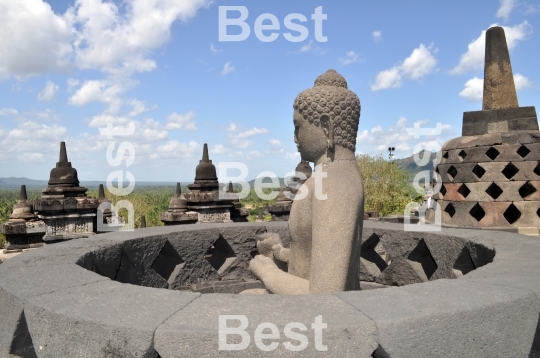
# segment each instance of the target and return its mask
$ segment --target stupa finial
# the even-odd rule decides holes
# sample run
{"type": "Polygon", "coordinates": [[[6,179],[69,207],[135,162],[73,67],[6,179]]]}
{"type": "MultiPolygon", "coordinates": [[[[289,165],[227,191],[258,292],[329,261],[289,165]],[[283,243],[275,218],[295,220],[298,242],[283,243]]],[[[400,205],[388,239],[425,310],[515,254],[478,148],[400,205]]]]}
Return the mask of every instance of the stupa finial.
{"type": "Polygon", "coordinates": [[[519,108],[509,53],[504,30],[501,26],[491,27],[486,33],[484,77],[483,98],[483,110],[501,109],[510,108],[519,108]]]}

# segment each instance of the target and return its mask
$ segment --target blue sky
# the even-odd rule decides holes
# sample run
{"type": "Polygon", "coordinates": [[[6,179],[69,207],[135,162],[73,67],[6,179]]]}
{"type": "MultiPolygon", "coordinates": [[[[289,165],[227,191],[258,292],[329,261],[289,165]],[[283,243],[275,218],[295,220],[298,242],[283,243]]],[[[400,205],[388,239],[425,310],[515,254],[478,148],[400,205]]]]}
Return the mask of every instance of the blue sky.
{"type": "MultiPolygon", "coordinates": [[[[540,4],[535,0],[430,1],[426,0],[390,1],[339,1],[153,0],[105,1],[101,0],[53,1],[31,0],[0,0],[0,177],[25,177],[45,180],[57,160],[60,141],[66,141],[69,159],[78,170],[80,180],[104,180],[114,170],[129,170],[138,181],[192,181],[204,142],[208,144],[213,162],[242,162],[248,166],[248,180],[267,170],[282,176],[294,169],[299,160],[293,140],[292,105],[297,94],[312,85],[318,75],[333,67],[346,78],[350,89],[359,95],[362,107],[356,152],[387,155],[387,146],[395,146],[397,158],[412,155],[417,142],[425,142],[431,148],[461,134],[462,112],[481,109],[484,45],[482,33],[494,23],[506,27],[520,106],[540,106],[540,73],[538,64],[540,20],[540,4]],[[252,32],[245,41],[226,42],[219,39],[219,6],[244,6],[249,14],[246,20],[252,32]],[[111,142],[97,129],[109,122],[116,126],[135,126],[134,135],[116,138],[116,149],[123,140],[135,147],[135,161],[127,169],[124,161],[118,166],[108,165],[106,151],[111,142]],[[273,14],[280,23],[279,37],[274,42],[263,42],[255,34],[255,21],[260,14],[273,14]],[[283,35],[289,31],[284,25],[285,16],[293,13],[305,15],[308,37],[300,42],[290,42],[283,35]],[[444,128],[439,135],[415,139],[406,132],[417,122],[426,129],[442,122],[444,128]],[[328,41],[320,42],[311,16],[320,5],[327,19],[322,22],[322,34],[328,41]]],[[[239,28],[229,27],[229,34],[239,34],[239,28]]],[[[228,12],[228,18],[238,17],[239,12],[228,12]]]]}

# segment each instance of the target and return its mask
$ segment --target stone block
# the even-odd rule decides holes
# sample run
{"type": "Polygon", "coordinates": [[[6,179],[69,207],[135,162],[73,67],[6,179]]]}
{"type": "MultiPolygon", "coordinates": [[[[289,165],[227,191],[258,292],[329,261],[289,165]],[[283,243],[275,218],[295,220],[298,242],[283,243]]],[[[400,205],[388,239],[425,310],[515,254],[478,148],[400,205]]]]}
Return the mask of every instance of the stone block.
{"type": "Polygon", "coordinates": [[[540,180],[540,163],[537,161],[524,161],[520,162],[511,163],[520,171],[511,179],[518,181],[526,181],[530,180],[535,181],[540,180]]]}
{"type": "MultiPolygon", "coordinates": [[[[208,254],[214,244],[221,237],[218,227],[201,230],[185,230],[167,239],[185,263],[169,284],[169,288],[174,289],[179,289],[185,287],[189,287],[195,284],[200,285],[206,285],[214,281],[219,280],[218,270],[212,266],[208,260],[211,254],[208,254]]],[[[204,224],[210,227],[211,224],[204,224]]]]}
{"type": "Polygon", "coordinates": [[[507,217],[510,217],[512,221],[519,215],[519,218],[514,222],[510,224],[514,227],[538,227],[538,223],[540,220],[540,201],[521,201],[512,203],[519,212],[519,214],[516,212],[507,213],[507,217]]]}
{"type": "MultiPolygon", "coordinates": [[[[492,183],[498,187],[503,191],[494,201],[508,202],[520,201],[525,200],[521,196],[519,192],[520,188],[527,183],[524,181],[510,181],[506,182],[492,183]]],[[[491,186],[486,189],[490,192],[491,186]]]]}
{"type": "Polygon", "coordinates": [[[403,257],[396,257],[391,262],[389,266],[377,277],[375,282],[389,286],[403,286],[415,283],[419,283],[427,281],[427,278],[422,276],[419,272],[420,271],[418,267],[413,267],[410,261],[403,257]]]}
{"type": "Polygon", "coordinates": [[[476,164],[477,163],[463,163],[459,164],[455,163],[456,164],[442,164],[437,167],[441,176],[443,183],[462,183],[473,182],[477,181],[477,177],[473,173],[472,171],[476,164]]]}
{"type": "Polygon", "coordinates": [[[514,163],[506,162],[483,162],[476,164],[486,172],[483,172],[477,168],[473,170],[478,173],[483,173],[484,174],[480,177],[477,176],[477,182],[506,182],[513,179],[516,171],[513,167],[515,167],[514,163]]]}
{"type": "Polygon", "coordinates": [[[33,342],[40,357],[57,357],[60,351],[62,356],[71,357],[87,356],[92,357],[157,357],[153,344],[154,333],[158,326],[169,317],[186,306],[201,294],[185,293],[125,285],[116,282],[108,281],[65,290],[29,299],[25,312],[33,342]]]}
{"type": "MultiPolygon", "coordinates": [[[[208,357],[213,356],[238,357],[254,357],[269,354],[282,357],[295,357],[300,354],[311,357],[327,356],[344,357],[350,356],[359,357],[370,357],[377,347],[377,331],[375,326],[367,316],[361,313],[342,300],[331,294],[317,295],[221,295],[211,294],[202,296],[166,320],[156,331],[154,341],[156,350],[162,358],[177,357],[179,352],[186,356],[208,357]],[[243,350],[231,351],[219,350],[219,323],[220,315],[241,315],[246,317],[248,324],[245,331],[250,337],[249,345],[243,350]],[[266,353],[258,348],[254,340],[255,328],[265,322],[273,323],[279,330],[279,339],[263,340],[263,344],[268,345],[274,341],[278,343],[276,349],[266,353]],[[306,335],[308,342],[307,347],[299,352],[290,351],[283,345],[286,341],[297,347],[299,342],[286,337],[283,332],[286,325],[292,322],[299,322],[306,327],[307,331],[294,331],[306,335]],[[318,351],[314,341],[314,331],[311,326],[317,316],[321,316],[327,328],[322,331],[322,344],[326,346],[326,351],[318,351]]],[[[230,335],[227,340],[229,344],[241,342],[239,335],[230,335]]],[[[238,327],[239,320],[232,319],[226,323],[228,327],[238,327]]],[[[270,332],[266,328],[265,333],[270,332]]]]}
{"type": "Polygon", "coordinates": [[[214,293],[233,294],[238,294],[243,291],[253,289],[265,289],[264,284],[260,281],[257,280],[255,281],[231,280],[221,281],[216,282],[212,285],[214,293]]]}
{"type": "Polygon", "coordinates": [[[461,201],[466,200],[464,196],[459,192],[457,191],[462,187],[463,183],[445,183],[444,185],[446,190],[445,194],[443,198],[447,201],[461,201]]]}
{"type": "Polygon", "coordinates": [[[476,202],[467,201],[455,202],[451,202],[443,200],[438,202],[441,206],[442,214],[442,222],[450,225],[463,226],[477,226],[477,221],[471,216],[469,212],[476,204],[476,202]]]}
{"type": "Polygon", "coordinates": [[[440,280],[422,284],[384,290],[383,292],[376,290],[364,291],[359,294],[348,292],[334,293],[369,316],[376,324],[379,334],[379,343],[390,357],[416,358],[421,357],[495,357],[499,356],[514,357],[528,357],[538,317],[538,298],[531,291],[484,284],[477,282],[466,282],[459,280],[440,280]],[[419,297],[429,297],[429,299],[419,299],[419,297]],[[389,307],[393,308],[389,315],[389,307]]]}
{"type": "Polygon", "coordinates": [[[509,221],[505,218],[504,214],[508,208],[511,203],[507,202],[480,202],[479,204],[485,212],[485,214],[482,219],[478,222],[476,226],[483,227],[505,227],[509,226],[509,221]]]}
{"type": "Polygon", "coordinates": [[[480,135],[492,132],[504,132],[522,130],[538,130],[538,122],[535,107],[518,107],[512,108],[485,110],[481,111],[464,112],[463,119],[462,136],[480,135]],[[505,123],[505,126],[501,126],[500,123],[505,123]],[[494,124],[499,124],[499,126],[494,126],[494,124]]]}

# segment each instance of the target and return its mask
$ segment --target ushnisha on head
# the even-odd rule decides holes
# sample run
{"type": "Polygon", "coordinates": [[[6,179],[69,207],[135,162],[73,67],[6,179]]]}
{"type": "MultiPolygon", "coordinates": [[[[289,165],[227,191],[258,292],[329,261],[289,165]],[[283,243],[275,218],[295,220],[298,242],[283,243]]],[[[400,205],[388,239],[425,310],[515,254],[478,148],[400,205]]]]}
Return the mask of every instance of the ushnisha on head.
{"type": "Polygon", "coordinates": [[[306,120],[310,123],[318,127],[327,127],[330,132],[328,136],[329,145],[333,146],[337,145],[355,152],[355,147],[361,108],[359,99],[356,94],[348,89],[346,80],[334,70],[330,69],[315,80],[314,87],[306,90],[300,93],[295,100],[294,105],[294,109],[306,120]]]}

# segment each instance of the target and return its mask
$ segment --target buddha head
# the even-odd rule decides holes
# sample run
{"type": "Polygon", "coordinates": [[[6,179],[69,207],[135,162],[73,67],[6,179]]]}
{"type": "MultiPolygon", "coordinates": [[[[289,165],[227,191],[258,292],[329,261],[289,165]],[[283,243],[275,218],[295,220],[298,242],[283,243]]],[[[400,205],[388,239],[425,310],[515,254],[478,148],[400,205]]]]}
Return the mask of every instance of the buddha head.
{"type": "Polygon", "coordinates": [[[326,153],[334,153],[337,148],[354,153],[355,149],[360,113],[360,102],[356,94],[348,89],[346,80],[334,70],[330,70],[316,78],[314,87],[301,92],[295,99],[294,106],[295,140],[302,158],[310,162],[315,162],[326,153]]]}

